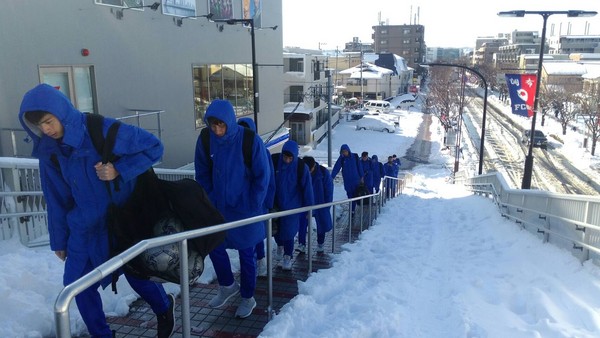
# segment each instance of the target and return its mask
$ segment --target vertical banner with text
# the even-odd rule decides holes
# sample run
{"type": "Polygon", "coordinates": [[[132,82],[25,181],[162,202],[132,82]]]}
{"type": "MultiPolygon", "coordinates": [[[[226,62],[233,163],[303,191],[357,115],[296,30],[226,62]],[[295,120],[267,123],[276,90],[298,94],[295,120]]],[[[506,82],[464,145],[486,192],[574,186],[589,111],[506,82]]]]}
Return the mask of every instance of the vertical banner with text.
{"type": "Polygon", "coordinates": [[[537,77],[535,74],[505,74],[507,83],[508,91],[510,96],[511,102],[512,113],[526,117],[532,117],[534,112],[533,112],[535,96],[535,92],[537,77]]]}

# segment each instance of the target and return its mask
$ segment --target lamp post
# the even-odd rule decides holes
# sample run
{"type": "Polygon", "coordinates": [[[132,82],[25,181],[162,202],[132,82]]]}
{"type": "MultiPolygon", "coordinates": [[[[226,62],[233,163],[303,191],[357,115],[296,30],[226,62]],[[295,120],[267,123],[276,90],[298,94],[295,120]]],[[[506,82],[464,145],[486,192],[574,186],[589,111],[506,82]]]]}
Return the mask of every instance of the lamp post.
{"type": "Polygon", "coordinates": [[[541,15],[543,19],[543,23],[538,64],[534,103],[529,145],[528,152],[525,161],[523,179],[521,189],[530,189],[533,169],[533,148],[536,118],[539,102],[539,94],[543,61],[546,32],[546,26],[548,17],[555,14],[565,14],[569,17],[587,17],[594,16],[598,13],[594,11],[568,10],[569,11],[534,11],[515,10],[511,11],[498,12],[498,16],[505,17],[523,17],[527,14],[534,14],[541,15]]]}
{"type": "Polygon", "coordinates": [[[480,141],[479,158],[479,163],[478,174],[480,175],[482,174],[484,153],[484,146],[485,130],[486,120],[487,104],[488,88],[487,83],[483,75],[478,71],[472,68],[462,65],[457,64],[437,63],[428,63],[421,66],[437,66],[456,67],[465,69],[475,74],[480,78],[483,83],[484,87],[484,98],[482,118],[481,135],[480,141]]]}
{"type": "Polygon", "coordinates": [[[253,93],[254,91],[253,106],[254,122],[255,122],[257,131],[258,133],[258,122],[259,100],[259,78],[256,60],[255,38],[254,25],[254,19],[226,19],[222,20],[212,20],[218,22],[223,22],[232,25],[239,23],[249,25],[250,29],[251,39],[251,56],[252,60],[253,80],[253,93]]]}

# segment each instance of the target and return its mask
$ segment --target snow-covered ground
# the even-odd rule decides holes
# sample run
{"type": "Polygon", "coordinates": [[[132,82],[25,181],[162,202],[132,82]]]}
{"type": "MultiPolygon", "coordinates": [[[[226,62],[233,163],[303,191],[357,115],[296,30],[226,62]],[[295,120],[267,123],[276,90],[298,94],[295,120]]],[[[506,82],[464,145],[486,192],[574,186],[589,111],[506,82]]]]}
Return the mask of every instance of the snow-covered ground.
{"type": "MultiPolygon", "coordinates": [[[[441,135],[432,129],[432,151],[429,163],[412,169],[413,181],[403,195],[389,202],[373,227],[363,233],[357,242],[344,245],[344,250],[333,258],[333,267],[313,274],[304,282],[299,282],[299,295],[286,305],[264,329],[262,337],[551,337],[600,337],[600,268],[588,262],[582,265],[568,252],[543,243],[511,222],[501,217],[494,205],[487,199],[471,195],[459,186],[448,184],[449,171],[445,167],[452,167],[454,157],[439,150],[441,135]]],[[[3,305],[0,309],[0,337],[47,337],[53,335],[53,305],[61,286],[63,265],[47,247],[29,249],[21,246],[16,235],[11,240],[0,242],[0,293],[3,305]]],[[[343,121],[332,131],[332,145],[336,156],[341,144],[347,143],[354,152],[366,151],[384,161],[388,155],[396,154],[401,158],[412,143],[422,118],[419,112],[400,111],[400,128],[394,133],[355,130],[356,121],[343,121]]],[[[136,297],[122,277],[117,296],[108,288],[102,292],[105,309],[108,315],[124,316],[136,297]]],[[[327,158],[327,138],[315,149],[302,149],[302,153],[322,160],[327,158]]],[[[72,334],[86,332],[74,304],[70,310],[72,334]]],[[[214,271],[209,260],[200,283],[210,283],[214,278],[214,271]]],[[[562,149],[578,149],[576,156],[584,157],[575,140],[565,137],[562,149]]],[[[345,194],[338,181],[335,193],[336,199],[343,199],[345,194]]],[[[178,293],[178,285],[166,284],[167,291],[178,293]]],[[[589,157],[580,163],[587,167],[596,160],[589,157]]],[[[233,267],[237,269],[236,260],[232,254],[233,267]]]]}

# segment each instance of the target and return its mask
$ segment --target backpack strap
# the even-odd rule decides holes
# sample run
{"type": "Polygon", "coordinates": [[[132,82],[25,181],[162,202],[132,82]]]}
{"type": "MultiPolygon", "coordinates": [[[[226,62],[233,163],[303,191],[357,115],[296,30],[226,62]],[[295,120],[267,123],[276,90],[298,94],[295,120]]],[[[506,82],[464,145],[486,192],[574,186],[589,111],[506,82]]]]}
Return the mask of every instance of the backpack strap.
{"type": "MultiPolygon", "coordinates": [[[[244,128],[244,133],[243,137],[242,150],[244,159],[244,163],[248,169],[252,167],[252,151],[255,133],[250,128],[244,128]]],[[[212,173],[213,164],[212,160],[210,156],[210,137],[208,127],[206,127],[201,130],[200,135],[201,141],[207,160],[210,172],[212,173]]]]}
{"type": "MultiPolygon", "coordinates": [[[[113,122],[108,129],[106,138],[104,137],[103,132],[104,116],[97,114],[88,114],[86,116],[86,125],[93,145],[96,150],[101,156],[103,165],[109,162],[115,162],[120,158],[113,153],[113,151],[116,141],[117,132],[120,127],[121,123],[118,121],[113,122]]],[[[116,178],[113,182],[116,191],[120,191],[119,182],[116,178]]],[[[106,186],[109,193],[112,197],[110,186],[110,182],[106,180],[106,186]]]]}
{"type": "Polygon", "coordinates": [[[255,132],[248,128],[244,128],[244,131],[242,149],[244,158],[244,162],[247,168],[252,168],[252,152],[253,144],[255,136],[255,132]]]}

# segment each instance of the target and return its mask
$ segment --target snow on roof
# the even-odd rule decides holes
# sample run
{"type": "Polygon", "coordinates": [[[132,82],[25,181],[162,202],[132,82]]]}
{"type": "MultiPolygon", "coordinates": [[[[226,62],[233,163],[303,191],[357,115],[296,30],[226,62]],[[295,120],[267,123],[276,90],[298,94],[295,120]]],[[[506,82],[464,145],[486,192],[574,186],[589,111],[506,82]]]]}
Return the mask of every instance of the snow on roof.
{"type": "Polygon", "coordinates": [[[304,102],[300,102],[298,105],[298,102],[287,102],[289,103],[285,103],[283,109],[284,113],[290,113],[294,112],[294,114],[309,114],[315,112],[316,110],[315,108],[311,108],[307,109],[304,105],[304,102]],[[294,111],[295,107],[297,109],[294,111]]]}
{"type": "Polygon", "coordinates": [[[564,62],[554,61],[556,62],[544,62],[543,66],[547,74],[552,75],[583,75],[587,73],[586,67],[584,64],[571,62],[570,61],[564,62]]]}

